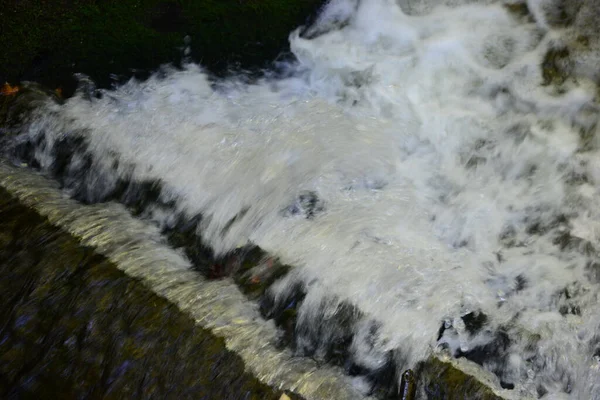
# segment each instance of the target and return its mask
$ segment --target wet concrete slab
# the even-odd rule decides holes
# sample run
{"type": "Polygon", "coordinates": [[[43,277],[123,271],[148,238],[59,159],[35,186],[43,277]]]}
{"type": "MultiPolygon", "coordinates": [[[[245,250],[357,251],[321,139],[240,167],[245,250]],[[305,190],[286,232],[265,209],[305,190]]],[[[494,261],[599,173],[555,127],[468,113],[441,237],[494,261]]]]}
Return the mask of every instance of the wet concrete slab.
{"type": "MultiPolygon", "coordinates": [[[[7,192],[0,188],[0,331],[0,399],[169,399],[280,399],[284,393],[267,386],[245,371],[244,363],[238,355],[226,349],[224,340],[198,325],[173,304],[157,295],[138,280],[127,275],[92,249],[81,245],[75,238],[49,223],[34,211],[21,204],[7,192]]],[[[299,399],[295,394],[286,393],[291,399],[299,399]]]]}

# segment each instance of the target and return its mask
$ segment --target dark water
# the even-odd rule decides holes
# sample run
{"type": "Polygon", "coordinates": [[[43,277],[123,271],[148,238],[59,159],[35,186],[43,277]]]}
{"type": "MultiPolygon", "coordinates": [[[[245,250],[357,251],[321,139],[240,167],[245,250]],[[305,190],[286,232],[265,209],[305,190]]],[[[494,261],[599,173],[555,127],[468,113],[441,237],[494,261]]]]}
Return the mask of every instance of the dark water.
{"type": "Polygon", "coordinates": [[[77,85],[73,75],[81,73],[91,76],[99,86],[108,87],[133,76],[143,78],[164,63],[178,63],[183,54],[184,37],[192,50],[185,57],[198,61],[215,73],[226,73],[228,68],[258,69],[276,57],[280,52],[289,50],[287,36],[290,31],[303,23],[324,2],[320,0],[275,0],[247,1],[227,0],[218,2],[207,0],[188,1],[156,0],[90,1],[86,0],[66,1],[33,1],[3,0],[0,12],[3,27],[0,37],[0,82],[37,81],[53,88],[61,87],[65,95],[71,94],[77,85]]]}

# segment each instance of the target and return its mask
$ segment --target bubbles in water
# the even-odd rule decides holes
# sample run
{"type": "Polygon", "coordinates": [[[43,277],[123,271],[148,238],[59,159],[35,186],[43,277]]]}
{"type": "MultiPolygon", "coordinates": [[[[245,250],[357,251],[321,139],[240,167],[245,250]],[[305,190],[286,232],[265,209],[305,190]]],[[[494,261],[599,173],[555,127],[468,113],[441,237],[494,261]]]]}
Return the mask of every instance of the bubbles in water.
{"type": "MultiPolygon", "coordinates": [[[[559,50],[572,31],[551,21],[547,11],[554,3],[529,0],[523,14],[496,2],[441,2],[333,0],[310,28],[291,34],[291,47],[298,60],[287,67],[294,72],[278,80],[264,79],[250,86],[232,80],[214,87],[199,67],[192,65],[103,93],[102,98],[79,96],[49,109],[29,126],[28,136],[47,136],[46,152],[64,135],[82,135],[94,161],[84,167],[113,172],[112,178],[99,174],[98,182],[127,174],[137,181],[161,181],[162,195],[175,201],[175,212],[206,216],[200,228],[217,253],[224,253],[250,241],[296,267],[296,280],[311,282],[302,311],[308,317],[338,310],[341,301],[355,306],[367,319],[379,322],[377,346],[368,346],[365,324],[355,323],[352,350],[365,365],[377,365],[394,350],[400,365],[412,366],[442,343],[455,355],[470,358],[498,376],[498,384],[523,396],[565,393],[577,399],[599,396],[597,364],[591,337],[576,334],[582,330],[598,332],[597,266],[598,208],[596,195],[599,173],[596,135],[598,114],[595,86],[583,76],[563,77],[561,66],[568,56],[559,50]]],[[[43,165],[50,165],[41,148],[37,155],[43,165]]],[[[298,282],[278,285],[283,292],[298,282]]],[[[336,332],[319,332],[324,338],[336,332]]]]}

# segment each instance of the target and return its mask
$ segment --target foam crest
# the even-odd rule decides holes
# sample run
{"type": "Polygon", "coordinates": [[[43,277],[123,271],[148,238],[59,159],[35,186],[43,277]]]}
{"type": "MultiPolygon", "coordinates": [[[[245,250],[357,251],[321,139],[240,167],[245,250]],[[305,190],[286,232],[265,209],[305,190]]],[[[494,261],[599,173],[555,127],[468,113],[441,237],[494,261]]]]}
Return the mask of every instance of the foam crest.
{"type": "MultiPolygon", "coordinates": [[[[598,341],[597,293],[596,251],[581,251],[585,241],[592,249],[598,246],[598,182],[600,171],[595,143],[598,113],[594,86],[584,80],[568,82],[560,88],[544,84],[543,59],[563,36],[542,17],[538,2],[527,2],[537,23],[510,14],[501,4],[468,4],[456,7],[411,6],[410,2],[333,0],[310,29],[290,35],[291,47],[297,59],[290,77],[247,85],[224,85],[216,91],[200,68],[191,65],[142,82],[133,81],[90,101],[77,96],[62,106],[51,106],[30,126],[29,135],[49,135],[49,143],[70,131],[85,137],[98,168],[138,180],[160,180],[164,185],[163,197],[176,200],[176,212],[204,215],[202,234],[220,254],[250,241],[297,267],[296,278],[307,283],[308,294],[300,315],[309,318],[316,309],[336,310],[340,303],[324,301],[330,297],[349,302],[380,324],[378,345],[368,351],[356,338],[353,350],[374,365],[387,350],[398,349],[403,365],[413,365],[440,345],[479,363],[515,388],[515,396],[538,396],[540,392],[569,393],[576,398],[599,396],[597,362],[592,358],[598,341]],[[489,351],[482,361],[479,352],[489,351]]],[[[155,216],[167,225],[169,216],[155,216]]],[[[293,284],[279,284],[282,292],[293,284]]]]}

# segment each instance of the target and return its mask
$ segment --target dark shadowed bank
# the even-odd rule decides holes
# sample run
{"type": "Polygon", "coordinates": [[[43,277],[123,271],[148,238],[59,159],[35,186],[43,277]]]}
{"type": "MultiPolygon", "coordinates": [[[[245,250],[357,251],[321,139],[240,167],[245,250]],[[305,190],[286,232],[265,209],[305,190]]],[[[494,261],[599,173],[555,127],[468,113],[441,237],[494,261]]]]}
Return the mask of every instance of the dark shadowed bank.
{"type": "Polygon", "coordinates": [[[191,47],[191,59],[202,64],[212,72],[221,73],[231,67],[253,69],[263,67],[266,61],[271,61],[288,48],[288,34],[315,13],[324,1],[319,0],[47,0],[3,0],[0,9],[0,83],[28,80],[38,82],[52,88],[62,87],[66,95],[75,87],[74,72],[88,75],[101,86],[109,86],[115,79],[122,80],[134,75],[143,76],[164,63],[177,63],[182,59],[185,37],[189,36],[191,47]]]}
{"type": "MultiPolygon", "coordinates": [[[[280,399],[282,392],[275,391],[244,371],[244,365],[240,357],[225,348],[224,341],[197,325],[176,307],[121,271],[90,248],[82,247],[73,237],[50,224],[35,212],[20,204],[0,187],[0,376],[0,399],[97,399],[167,399],[280,399]]],[[[301,399],[288,392],[290,399],[301,399]]]]}

